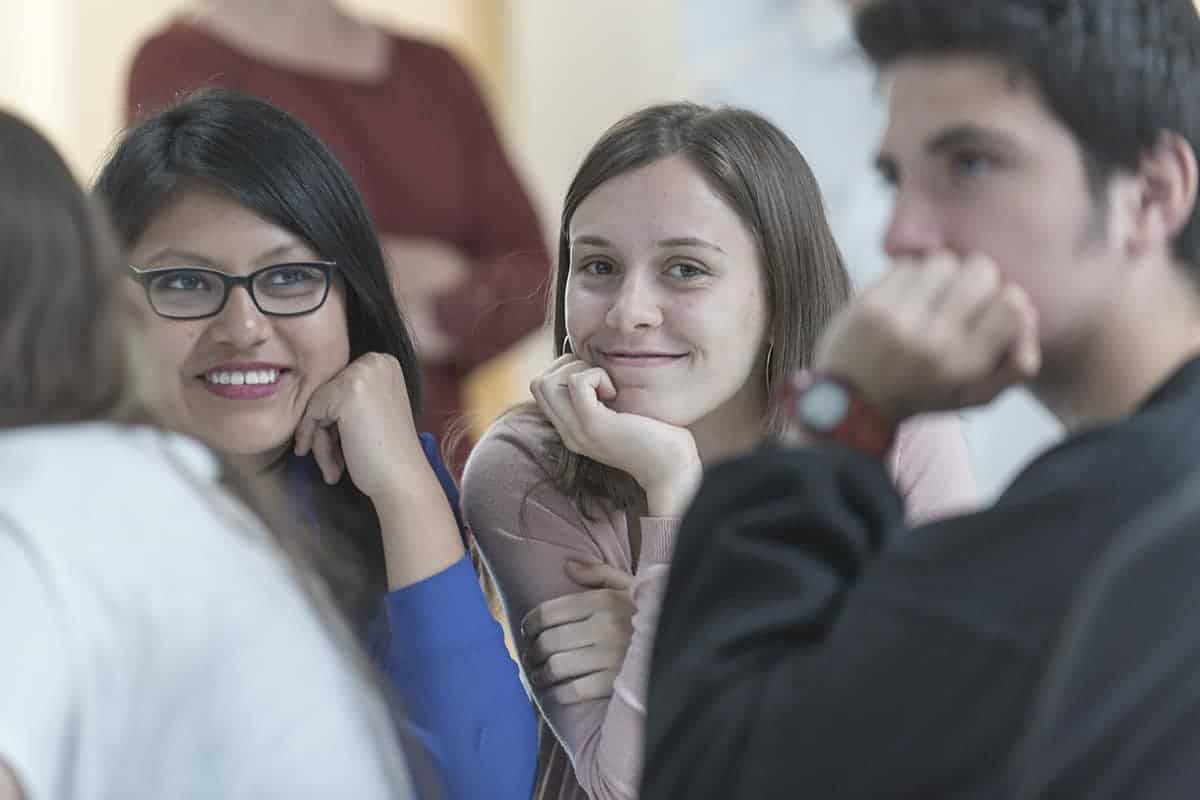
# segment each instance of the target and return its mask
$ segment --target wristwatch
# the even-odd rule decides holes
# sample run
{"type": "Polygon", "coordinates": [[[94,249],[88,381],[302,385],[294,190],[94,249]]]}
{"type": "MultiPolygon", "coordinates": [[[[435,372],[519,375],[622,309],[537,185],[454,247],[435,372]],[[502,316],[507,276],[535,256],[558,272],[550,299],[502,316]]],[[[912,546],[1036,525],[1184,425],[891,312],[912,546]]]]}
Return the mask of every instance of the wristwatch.
{"type": "Polygon", "coordinates": [[[791,419],[804,431],[815,438],[835,442],[879,458],[886,456],[894,442],[896,427],[894,422],[871,405],[847,382],[834,376],[802,372],[785,383],[785,406],[791,419]]]}

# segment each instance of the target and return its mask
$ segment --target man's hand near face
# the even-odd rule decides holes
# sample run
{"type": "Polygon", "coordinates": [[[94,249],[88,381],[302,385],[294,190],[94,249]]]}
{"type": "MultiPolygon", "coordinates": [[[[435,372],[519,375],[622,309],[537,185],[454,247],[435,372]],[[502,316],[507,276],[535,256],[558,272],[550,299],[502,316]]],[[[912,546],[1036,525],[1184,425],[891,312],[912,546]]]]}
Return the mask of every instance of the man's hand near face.
{"type": "Polygon", "coordinates": [[[963,408],[988,402],[1006,388],[1031,379],[1042,365],[1036,312],[1025,292],[1014,284],[1003,284],[993,263],[983,255],[960,259],[950,254],[938,254],[922,260],[900,260],[876,285],[858,295],[831,323],[818,344],[814,365],[815,371],[844,379],[878,410],[896,422],[919,413],[963,408]]]}

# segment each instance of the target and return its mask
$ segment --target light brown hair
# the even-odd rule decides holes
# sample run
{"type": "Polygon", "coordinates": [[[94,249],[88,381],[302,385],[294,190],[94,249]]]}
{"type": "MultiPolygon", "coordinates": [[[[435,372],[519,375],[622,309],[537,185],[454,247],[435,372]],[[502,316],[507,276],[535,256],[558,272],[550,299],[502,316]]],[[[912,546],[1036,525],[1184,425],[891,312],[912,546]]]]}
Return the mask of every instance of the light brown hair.
{"type": "MultiPolygon", "coordinates": [[[[682,156],[739,217],[754,238],[764,271],[769,319],[766,339],[772,346],[766,380],[771,387],[810,363],[817,338],[831,317],[849,298],[852,285],[830,230],[818,184],[802,154],[779,128],[753,111],[731,107],[713,108],[690,103],[654,105],[629,115],[610,128],[588,152],[569,187],[562,212],[548,317],[557,357],[563,355],[566,337],[565,296],[570,264],[570,227],[575,210],[596,188],[615,177],[671,156],[682,156]]],[[[586,513],[589,500],[606,499],[623,509],[637,508],[644,496],[629,475],[571,452],[554,435],[547,454],[555,483],[572,497],[586,513]]],[[[787,419],[776,397],[771,396],[764,421],[764,433],[781,432],[787,419]]],[[[525,404],[517,413],[540,415],[535,406],[525,404]]]]}

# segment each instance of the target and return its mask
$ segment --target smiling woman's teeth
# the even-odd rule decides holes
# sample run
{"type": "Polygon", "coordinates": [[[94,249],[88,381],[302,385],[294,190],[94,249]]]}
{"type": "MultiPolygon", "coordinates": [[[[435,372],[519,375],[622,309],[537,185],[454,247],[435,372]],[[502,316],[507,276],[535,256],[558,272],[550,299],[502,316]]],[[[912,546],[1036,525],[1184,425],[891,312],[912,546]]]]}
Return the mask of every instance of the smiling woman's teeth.
{"type": "Polygon", "coordinates": [[[274,384],[278,379],[280,370],[261,370],[245,372],[238,371],[230,372],[208,372],[205,377],[208,383],[212,384],[235,385],[265,385],[274,384]]]}

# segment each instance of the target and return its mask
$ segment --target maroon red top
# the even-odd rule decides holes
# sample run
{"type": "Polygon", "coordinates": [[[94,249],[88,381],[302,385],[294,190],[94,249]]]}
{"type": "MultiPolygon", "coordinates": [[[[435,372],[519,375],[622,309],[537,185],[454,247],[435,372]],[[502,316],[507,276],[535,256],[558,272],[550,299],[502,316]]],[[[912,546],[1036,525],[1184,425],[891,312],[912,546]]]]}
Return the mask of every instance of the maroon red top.
{"type": "Polygon", "coordinates": [[[477,267],[463,285],[437,299],[438,322],[460,343],[456,362],[424,365],[425,411],[417,425],[440,437],[461,407],[460,384],[465,375],[539,327],[544,319],[548,260],[536,215],[503,150],[479,92],[464,68],[447,50],[432,44],[390,34],[389,72],[377,81],[348,80],[276,66],[251,57],[192,24],[177,21],[144,42],[134,59],[127,88],[127,113],[129,118],[164,105],[179,93],[205,86],[220,86],[250,93],[267,100],[305,121],[328,145],[354,179],[381,233],[434,238],[456,245],[472,257],[477,267]]]}

